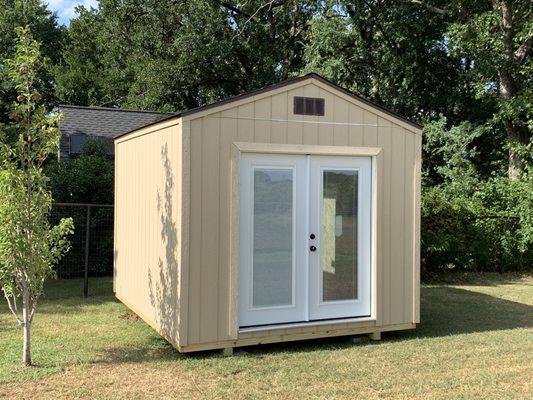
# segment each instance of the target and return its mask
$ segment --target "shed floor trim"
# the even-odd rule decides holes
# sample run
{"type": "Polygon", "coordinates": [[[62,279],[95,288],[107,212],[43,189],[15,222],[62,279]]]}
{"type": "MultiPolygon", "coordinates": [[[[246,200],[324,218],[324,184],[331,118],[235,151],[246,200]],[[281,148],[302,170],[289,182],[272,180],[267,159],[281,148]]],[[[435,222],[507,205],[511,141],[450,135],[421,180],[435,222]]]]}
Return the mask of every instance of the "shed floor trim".
{"type": "Polygon", "coordinates": [[[271,325],[256,326],[254,327],[239,328],[239,333],[255,332],[264,331],[270,331],[274,329],[278,329],[293,328],[313,326],[326,325],[330,325],[343,323],[358,322],[363,322],[376,321],[376,318],[370,317],[355,317],[353,318],[330,319],[292,323],[271,325]]]}
{"type": "Polygon", "coordinates": [[[244,335],[236,340],[231,340],[187,345],[178,347],[179,352],[191,352],[198,351],[219,349],[231,347],[241,347],[253,345],[268,344],[311,339],[372,333],[412,329],[416,328],[416,324],[412,323],[403,323],[376,327],[374,326],[355,327],[339,329],[333,328],[329,330],[310,332],[290,332],[290,330],[285,333],[279,334],[269,334],[268,330],[263,336],[249,336],[254,334],[253,332],[242,334],[244,335]]]}

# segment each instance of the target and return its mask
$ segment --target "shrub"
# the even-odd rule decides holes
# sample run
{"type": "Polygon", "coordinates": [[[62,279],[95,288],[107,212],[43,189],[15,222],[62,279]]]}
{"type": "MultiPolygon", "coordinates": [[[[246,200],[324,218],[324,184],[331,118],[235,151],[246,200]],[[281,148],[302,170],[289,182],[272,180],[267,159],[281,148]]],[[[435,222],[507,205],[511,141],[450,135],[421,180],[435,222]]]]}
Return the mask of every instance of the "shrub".
{"type": "Polygon", "coordinates": [[[423,189],[422,201],[422,239],[421,252],[423,276],[450,270],[497,271],[521,270],[530,269],[533,264],[533,200],[532,181],[528,179],[521,181],[510,181],[505,178],[495,178],[478,184],[474,187],[461,183],[439,185],[423,189]]]}
{"type": "Polygon", "coordinates": [[[80,156],[76,158],[59,162],[51,166],[49,172],[51,189],[55,200],[58,202],[71,202],[101,204],[113,204],[114,172],[113,164],[108,155],[107,147],[111,144],[93,139],[88,139],[82,146],[80,156]]]}

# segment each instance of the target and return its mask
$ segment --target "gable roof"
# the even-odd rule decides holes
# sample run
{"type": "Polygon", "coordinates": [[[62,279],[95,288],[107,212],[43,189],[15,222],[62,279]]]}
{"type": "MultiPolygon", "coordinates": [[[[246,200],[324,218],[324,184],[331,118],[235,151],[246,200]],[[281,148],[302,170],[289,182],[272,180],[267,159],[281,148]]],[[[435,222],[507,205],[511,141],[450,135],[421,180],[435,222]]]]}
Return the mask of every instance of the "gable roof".
{"type": "Polygon", "coordinates": [[[188,110],[169,114],[158,120],[128,131],[115,137],[118,138],[126,135],[140,128],[148,127],[157,123],[169,120],[175,118],[185,117],[229,104],[249,98],[306,80],[312,78],[336,90],[341,92],[350,97],[372,108],[380,111],[418,130],[422,129],[421,125],[406,118],[384,107],[370,101],[338,85],[315,73],[307,73],[309,74],[294,78],[259,89],[225,99],[209,104],[201,106],[188,110]]]}
{"type": "Polygon", "coordinates": [[[151,124],[165,118],[169,115],[152,111],[132,110],[98,107],[93,107],[66,105],[60,105],[58,108],[63,115],[60,124],[60,130],[63,135],[67,135],[80,134],[104,137],[112,139],[128,131],[135,130],[143,126],[151,124]]]}

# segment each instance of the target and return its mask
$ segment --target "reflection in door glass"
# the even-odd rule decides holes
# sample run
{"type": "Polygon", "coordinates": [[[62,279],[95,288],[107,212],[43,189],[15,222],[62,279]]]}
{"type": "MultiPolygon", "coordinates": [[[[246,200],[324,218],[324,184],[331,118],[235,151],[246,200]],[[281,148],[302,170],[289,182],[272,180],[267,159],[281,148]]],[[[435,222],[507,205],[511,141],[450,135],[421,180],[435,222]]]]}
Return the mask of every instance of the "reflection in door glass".
{"type": "Polygon", "coordinates": [[[357,171],[349,170],[323,170],[323,196],[321,222],[322,291],[322,301],[357,299],[357,209],[358,175],[357,171]]]}
{"type": "Polygon", "coordinates": [[[255,168],[254,173],[253,236],[253,307],[259,307],[285,305],[292,305],[293,227],[293,169],[277,169],[255,168]]]}

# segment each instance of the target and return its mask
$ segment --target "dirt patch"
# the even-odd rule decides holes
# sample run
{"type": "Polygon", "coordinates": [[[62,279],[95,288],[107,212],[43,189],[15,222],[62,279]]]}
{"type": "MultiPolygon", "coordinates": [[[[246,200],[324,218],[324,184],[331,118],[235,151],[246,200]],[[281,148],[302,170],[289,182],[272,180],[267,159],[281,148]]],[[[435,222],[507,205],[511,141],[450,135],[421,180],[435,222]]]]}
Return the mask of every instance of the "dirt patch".
{"type": "Polygon", "coordinates": [[[119,318],[124,320],[131,321],[141,321],[141,318],[136,314],[132,312],[127,312],[125,313],[120,315],[119,318]]]}

